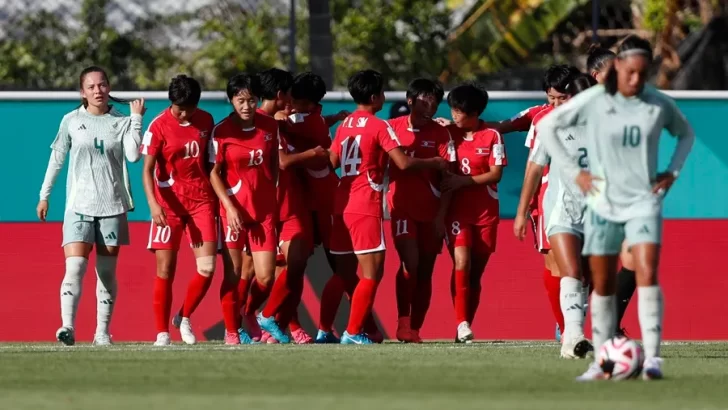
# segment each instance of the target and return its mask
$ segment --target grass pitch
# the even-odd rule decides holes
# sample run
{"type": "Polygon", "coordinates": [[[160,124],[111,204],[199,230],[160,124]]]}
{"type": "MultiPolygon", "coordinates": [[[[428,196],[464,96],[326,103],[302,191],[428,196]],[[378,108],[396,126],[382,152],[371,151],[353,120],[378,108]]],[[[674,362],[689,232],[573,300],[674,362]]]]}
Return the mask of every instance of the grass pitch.
{"type": "Polygon", "coordinates": [[[53,344],[0,344],[0,409],[135,409],[256,409],[365,409],[369,410],[398,409],[560,409],[596,410],[601,409],[728,409],[728,343],[674,343],[663,346],[666,380],[651,382],[640,381],[576,383],[573,378],[586,369],[587,361],[559,360],[556,343],[532,342],[458,344],[430,343],[419,345],[388,344],[376,346],[275,345],[229,348],[216,343],[207,343],[190,347],[179,345],[161,349],[145,344],[121,344],[108,348],[79,345],[70,348],[53,344]]]}

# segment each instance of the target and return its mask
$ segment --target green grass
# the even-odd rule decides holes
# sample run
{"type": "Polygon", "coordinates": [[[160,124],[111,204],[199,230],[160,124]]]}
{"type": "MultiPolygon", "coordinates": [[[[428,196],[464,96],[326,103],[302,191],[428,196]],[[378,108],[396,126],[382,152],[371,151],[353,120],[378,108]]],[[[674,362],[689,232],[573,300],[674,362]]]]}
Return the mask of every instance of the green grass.
{"type": "Polygon", "coordinates": [[[478,343],[470,345],[435,343],[420,345],[387,344],[379,346],[256,346],[232,348],[210,343],[191,347],[177,346],[159,350],[147,344],[123,344],[108,348],[94,348],[87,345],[72,347],[44,344],[0,344],[0,409],[152,409],[195,409],[202,410],[241,409],[364,409],[373,410],[396,409],[578,409],[582,410],[615,409],[711,409],[728,408],[728,343],[675,343],[664,346],[666,380],[655,382],[640,381],[577,383],[572,379],[586,369],[587,361],[559,360],[556,343],[478,343]]]}

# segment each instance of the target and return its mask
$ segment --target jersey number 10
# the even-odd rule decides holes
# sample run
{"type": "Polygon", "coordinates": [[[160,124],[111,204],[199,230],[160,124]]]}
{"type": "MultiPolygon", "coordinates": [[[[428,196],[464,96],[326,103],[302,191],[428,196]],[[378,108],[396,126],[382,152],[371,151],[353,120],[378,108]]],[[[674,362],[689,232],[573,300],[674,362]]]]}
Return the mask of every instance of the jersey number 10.
{"type": "Polygon", "coordinates": [[[640,145],[641,139],[641,129],[637,126],[625,126],[624,128],[622,144],[624,148],[629,146],[634,148],[640,145]]]}

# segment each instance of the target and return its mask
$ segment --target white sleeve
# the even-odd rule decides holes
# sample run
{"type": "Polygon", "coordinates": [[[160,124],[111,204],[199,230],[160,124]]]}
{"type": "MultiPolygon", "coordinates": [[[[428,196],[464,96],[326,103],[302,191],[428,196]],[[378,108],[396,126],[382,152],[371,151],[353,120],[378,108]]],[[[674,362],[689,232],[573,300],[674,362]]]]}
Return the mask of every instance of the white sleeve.
{"type": "Polygon", "coordinates": [[[66,157],[66,153],[53,149],[49,161],[40,192],[40,200],[48,200],[49,197],[56,179],[64,165],[66,157]]]}
{"type": "Polygon", "coordinates": [[[124,132],[122,136],[122,142],[125,155],[128,161],[133,163],[138,161],[141,157],[140,147],[142,143],[142,116],[139,114],[132,114],[129,119],[129,127],[124,132]]]}
{"type": "Polygon", "coordinates": [[[544,146],[540,141],[540,138],[537,138],[535,141],[533,149],[532,149],[529,157],[529,161],[541,166],[544,166],[550,163],[550,158],[544,146]]]}
{"type": "Polygon", "coordinates": [[[692,149],[696,137],[691,126],[683,114],[672,99],[664,97],[668,99],[668,106],[671,112],[667,113],[669,121],[666,125],[666,128],[670,134],[678,138],[677,145],[670,162],[667,171],[673,173],[679,172],[682,168],[688,156],[692,149]]]}

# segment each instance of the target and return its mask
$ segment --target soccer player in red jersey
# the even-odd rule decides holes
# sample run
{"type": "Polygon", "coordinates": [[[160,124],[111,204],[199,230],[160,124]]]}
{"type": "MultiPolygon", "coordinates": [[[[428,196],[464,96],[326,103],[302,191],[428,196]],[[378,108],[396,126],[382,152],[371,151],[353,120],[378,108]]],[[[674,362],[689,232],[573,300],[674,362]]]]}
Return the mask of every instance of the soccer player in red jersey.
{"type": "Polygon", "coordinates": [[[505,146],[499,132],[489,128],[479,118],[487,106],[489,94],[481,87],[474,84],[466,84],[454,88],[447,97],[454,123],[449,128],[454,141],[457,161],[455,174],[446,174],[442,184],[443,191],[454,191],[448,212],[446,226],[449,247],[454,263],[453,277],[451,282],[457,326],[456,342],[470,342],[473,338],[471,327],[479,304],[481,291],[481,279],[489,259],[496,249],[497,228],[499,221],[499,206],[497,186],[502,177],[503,169],[507,164],[505,146]]]}
{"type": "MultiPolygon", "coordinates": [[[[397,339],[406,342],[422,343],[419,332],[430,304],[432,289],[432,275],[436,258],[442,249],[445,230],[445,217],[450,201],[450,194],[440,197],[440,172],[432,169],[423,169],[416,172],[406,172],[392,166],[389,171],[390,185],[387,197],[390,214],[392,234],[401,263],[396,279],[396,289],[398,318],[397,339]]],[[[455,162],[455,152],[453,142],[447,129],[434,122],[432,118],[442,100],[444,93],[443,88],[438,82],[420,77],[409,84],[406,96],[410,114],[387,121],[397,136],[405,154],[415,158],[427,158],[440,157],[449,162],[455,162]]]]}
{"type": "Polygon", "coordinates": [[[388,160],[401,170],[429,168],[444,169],[448,163],[441,157],[423,159],[411,157],[405,154],[394,131],[386,122],[377,118],[374,114],[382,109],[384,101],[384,81],[381,74],[373,70],[366,70],[355,73],[349,80],[348,89],[358,109],[346,118],[338,129],[331,149],[331,162],[335,169],[341,167],[341,181],[336,191],[334,203],[334,217],[331,241],[331,252],[336,255],[336,273],[348,277],[356,276],[358,265],[362,267],[362,278],[357,285],[352,297],[349,323],[341,339],[341,344],[373,344],[372,340],[363,332],[364,323],[370,315],[379,282],[383,274],[384,260],[386,247],[383,228],[383,207],[384,175],[388,160]]]}
{"type": "Polygon", "coordinates": [[[170,344],[169,323],[172,298],[172,288],[181,238],[185,232],[195,255],[198,274],[190,282],[181,313],[173,322],[179,327],[183,341],[188,344],[196,344],[196,339],[190,323],[190,317],[199,304],[209,288],[215,268],[217,232],[215,223],[216,207],[216,198],[208,177],[209,173],[206,162],[208,142],[214,123],[211,114],[197,108],[202,93],[198,81],[184,75],[179,75],[172,80],[169,87],[169,99],[172,104],[153,120],[143,138],[142,152],[145,156],[144,162],[143,183],[152,218],[147,249],[154,251],[157,263],[157,275],[154,287],[154,313],[158,332],[155,346],[165,346],[170,344]]]}
{"type": "Polygon", "coordinates": [[[276,248],[277,244],[276,225],[278,211],[277,196],[279,130],[276,120],[267,116],[255,114],[261,87],[258,77],[247,74],[237,74],[228,81],[227,94],[233,106],[234,112],[216,125],[213,131],[213,144],[214,164],[211,174],[211,183],[221,203],[221,224],[224,243],[222,250],[225,274],[221,290],[223,313],[226,331],[225,344],[249,343],[250,337],[241,329],[237,329],[240,324],[238,294],[238,287],[243,269],[243,253],[252,257],[256,282],[263,292],[273,286],[276,262],[276,248]]]}

